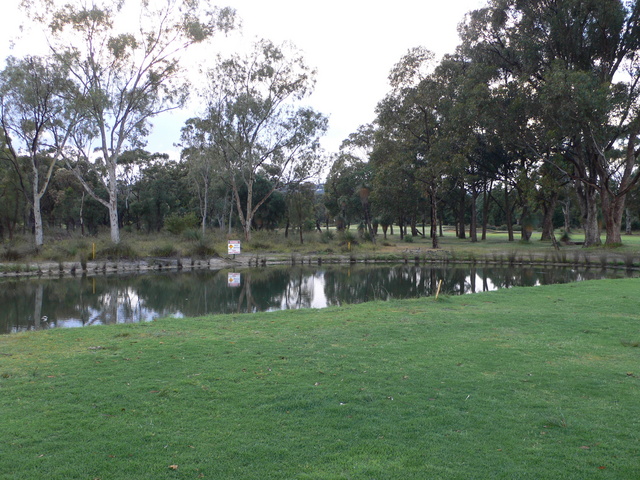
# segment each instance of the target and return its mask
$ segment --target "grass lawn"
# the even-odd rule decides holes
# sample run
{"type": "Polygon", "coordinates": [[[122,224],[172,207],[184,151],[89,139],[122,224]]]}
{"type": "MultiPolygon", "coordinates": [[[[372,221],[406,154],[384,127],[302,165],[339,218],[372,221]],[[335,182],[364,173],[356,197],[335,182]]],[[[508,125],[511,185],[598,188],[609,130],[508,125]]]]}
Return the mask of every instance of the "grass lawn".
{"type": "Polygon", "coordinates": [[[506,290],[473,295],[370,303],[337,308],[186,319],[165,319],[149,323],[28,332],[0,337],[0,479],[9,479],[430,479],[640,479],[640,339],[639,279],[630,279],[506,290]]]}

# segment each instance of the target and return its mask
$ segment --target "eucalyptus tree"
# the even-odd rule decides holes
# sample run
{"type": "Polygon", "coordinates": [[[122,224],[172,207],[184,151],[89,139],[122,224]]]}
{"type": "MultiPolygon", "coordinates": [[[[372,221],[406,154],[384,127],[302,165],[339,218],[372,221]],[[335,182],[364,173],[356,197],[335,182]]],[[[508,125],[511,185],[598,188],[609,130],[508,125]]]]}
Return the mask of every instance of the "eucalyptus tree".
{"type": "Polygon", "coordinates": [[[451,183],[458,185],[456,194],[458,207],[459,236],[465,238],[464,232],[467,200],[470,193],[470,238],[473,243],[477,241],[477,225],[478,221],[477,204],[481,188],[485,184],[486,174],[485,167],[487,139],[491,128],[487,126],[487,114],[489,98],[485,80],[487,73],[483,65],[475,63],[460,53],[445,55],[434,71],[434,76],[438,81],[441,97],[439,110],[441,119],[441,137],[446,138],[451,154],[458,157],[457,167],[452,169],[451,183]]]}
{"type": "Polygon", "coordinates": [[[21,59],[9,57],[5,68],[0,74],[0,125],[7,148],[1,153],[10,163],[18,177],[21,189],[33,212],[35,247],[39,248],[44,244],[41,202],[47,190],[55,166],[76,122],[73,114],[69,115],[65,108],[63,94],[67,81],[64,74],[64,68],[54,62],[52,58],[29,56],[21,59]],[[21,164],[23,157],[26,161],[29,169],[23,174],[21,164]]]}
{"type": "Polygon", "coordinates": [[[396,222],[400,228],[400,238],[404,238],[406,221],[415,224],[425,200],[424,192],[420,185],[415,181],[413,169],[411,165],[412,154],[402,147],[400,143],[389,140],[382,130],[376,134],[375,146],[371,154],[369,163],[372,174],[372,185],[371,200],[374,210],[380,221],[385,237],[389,226],[396,222]]]}
{"type": "Polygon", "coordinates": [[[257,211],[277,189],[303,182],[317,174],[324,164],[318,139],[327,129],[327,118],[311,108],[301,105],[301,101],[310,94],[315,83],[315,72],[307,66],[299,52],[290,44],[276,45],[267,39],[256,42],[248,54],[236,53],[227,58],[219,58],[216,66],[209,71],[208,82],[203,95],[208,107],[197,124],[206,134],[208,143],[218,149],[224,161],[245,240],[251,240],[252,222],[257,211]],[[259,175],[266,176],[273,187],[259,198],[254,198],[254,185],[259,175]],[[244,206],[240,193],[241,187],[245,188],[247,193],[244,206]]]}
{"type": "Polygon", "coordinates": [[[182,159],[186,162],[191,186],[198,199],[202,234],[205,234],[207,221],[213,201],[212,197],[216,180],[224,180],[226,170],[221,152],[214,143],[208,142],[208,136],[199,119],[194,118],[188,120],[182,129],[181,138],[183,149],[181,153],[182,159]]]}
{"type": "Polygon", "coordinates": [[[147,162],[142,166],[139,180],[134,187],[134,193],[131,208],[131,214],[137,225],[145,228],[149,231],[159,231],[163,228],[166,217],[172,215],[182,216],[190,212],[191,194],[189,190],[188,172],[185,163],[171,160],[168,161],[153,157],[152,161],[147,162]]]}
{"type": "Polygon", "coordinates": [[[373,219],[375,209],[372,205],[372,191],[373,185],[371,168],[366,164],[370,158],[374,144],[374,129],[372,124],[366,124],[359,127],[356,132],[349,135],[342,143],[340,148],[341,156],[348,158],[359,158],[361,164],[364,168],[360,169],[363,174],[357,187],[357,195],[359,199],[362,210],[362,223],[367,232],[369,237],[374,245],[376,241],[377,228],[374,228],[374,223],[377,224],[377,220],[373,219]]]}
{"type": "Polygon", "coordinates": [[[606,243],[620,244],[621,219],[626,195],[639,180],[637,165],[638,155],[640,72],[637,66],[640,49],[640,6],[637,1],[603,0],[492,0],[487,7],[471,13],[462,29],[463,43],[475,60],[494,66],[493,83],[513,84],[526,93],[534,108],[528,125],[539,127],[545,138],[554,143],[553,148],[565,160],[563,164],[554,162],[555,156],[540,155],[535,145],[529,145],[531,154],[554,165],[559,172],[573,180],[582,212],[586,246],[599,244],[598,209],[600,200],[606,228],[606,243]]]}
{"type": "Polygon", "coordinates": [[[188,82],[182,74],[180,60],[188,47],[209,40],[213,35],[233,28],[234,10],[212,8],[206,0],[167,0],[163,2],[125,2],[121,0],[71,1],[60,7],[45,0],[27,0],[26,4],[33,18],[48,27],[47,39],[52,53],[69,73],[68,78],[74,82],[74,88],[68,90],[68,108],[82,116],[83,123],[73,134],[74,151],[66,155],[65,160],[90,195],[108,209],[112,242],[120,242],[118,214],[117,166],[119,157],[124,150],[142,147],[151,126],[150,120],[161,113],[182,106],[187,98],[188,82]],[[97,172],[102,181],[106,195],[102,195],[87,182],[83,171],[97,172]]]}
{"type": "MultiPolygon", "coordinates": [[[[365,215],[363,202],[361,196],[361,188],[370,185],[372,172],[369,164],[362,159],[358,158],[342,150],[334,159],[325,183],[324,203],[328,211],[334,218],[338,229],[343,230],[347,228],[354,222],[364,221],[365,215]]],[[[368,195],[366,195],[366,200],[368,203],[368,195]]]]}
{"type": "Polygon", "coordinates": [[[316,185],[311,182],[302,183],[294,185],[286,191],[285,199],[287,207],[287,224],[285,236],[288,236],[288,229],[290,225],[298,229],[300,244],[304,244],[304,238],[303,234],[305,230],[313,230],[315,219],[315,197],[316,185]]]}
{"type": "Polygon", "coordinates": [[[446,79],[434,71],[434,57],[433,53],[421,47],[411,49],[394,67],[389,76],[392,91],[378,104],[376,123],[378,127],[377,140],[379,145],[391,145],[396,154],[394,157],[402,161],[401,168],[421,189],[428,198],[431,206],[431,232],[433,249],[438,247],[437,223],[438,219],[438,206],[444,179],[456,173],[464,162],[464,158],[453,136],[447,134],[450,129],[447,113],[452,100],[446,79]]]}
{"type": "Polygon", "coordinates": [[[20,220],[25,203],[23,199],[23,192],[20,191],[20,187],[18,175],[8,159],[9,158],[8,151],[0,155],[0,240],[4,240],[6,234],[8,234],[9,239],[13,239],[13,235],[20,220]]]}

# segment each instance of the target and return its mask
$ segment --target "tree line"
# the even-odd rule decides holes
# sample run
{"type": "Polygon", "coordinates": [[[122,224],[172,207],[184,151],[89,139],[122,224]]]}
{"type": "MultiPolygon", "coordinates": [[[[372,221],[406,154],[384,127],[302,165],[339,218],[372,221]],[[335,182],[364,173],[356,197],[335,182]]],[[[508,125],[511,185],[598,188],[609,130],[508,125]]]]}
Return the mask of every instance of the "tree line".
{"type": "MultiPolygon", "coordinates": [[[[203,230],[215,200],[213,195],[221,182],[225,191],[222,199],[235,207],[229,214],[238,220],[247,240],[255,223],[264,218],[256,212],[275,199],[275,193],[285,189],[294,190],[317,173],[323,159],[319,150],[319,137],[326,131],[327,118],[300,103],[312,91],[315,75],[293,45],[277,45],[267,40],[257,41],[250,52],[215,57],[212,65],[202,65],[207,72],[203,85],[198,85],[202,113],[187,122],[181,133],[182,156],[178,162],[144,150],[153,119],[164,112],[184,107],[193,85],[183,65],[187,51],[237,27],[235,10],[214,7],[206,0],[169,0],[158,5],[153,2],[73,2],[58,7],[47,1],[23,1],[23,9],[31,23],[43,25],[49,54],[8,58],[0,77],[0,122],[2,137],[2,195],[5,199],[0,234],[7,230],[9,237],[17,226],[32,227],[36,249],[43,245],[43,201],[49,202],[49,224],[74,217],[82,227],[89,209],[101,204],[114,244],[120,242],[120,230],[125,224],[154,229],[163,224],[167,213],[178,215],[187,212],[196,203],[203,230]],[[139,16],[140,22],[131,25],[132,12],[139,16]],[[259,187],[267,187],[266,193],[256,198],[259,187]]],[[[89,228],[104,223],[105,218],[91,217],[89,228]]]]}
{"type": "Polygon", "coordinates": [[[144,150],[151,119],[166,111],[184,106],[191,88],[181,63],[187,50],[237,26],[233,9],[212,7],[205,2],[172,0],[159,8],[142,3],[141,14],[147,20],[128,32],[116,21],[126,2],[71,4],[57,10],[26,2],[29,18],[46,26],[50,53],[44,56],[10,57],[0,75],[2,152],[0,158],[0,237],[11,236],[17,228],[31,228],[37,248],[43,244],[43,224],[93,230],[108,224],[115,244],[123,227],[141,230],[179,229],[181,225],[240,229],[247,241],[258,228],[297,229],[302,243],[304,231],[334,224],[341,230],[355,224],[363,237],[373,241],[395,224],[401,235],[429,235],[436,249],[443,224],[455,224],[459,238],[484,239],[491,225],[503,225],[513,241],[516,229],[528,241],[535,227],[541,227],[543,240],[555,240],[554,229],[563,226],[566,233],[577,225],[585,231],[585,246],[599,245],[604,232],[606,245],[620,244],[623,229],[629,234],[638,215],[639,94],[640,8],[634,0],[489,0],[486,7],[468,13],[459,26],[461,41],[455,52],[439,60],[425,47],[411,48],[389,72],[389,92],[378,104],[374,120],[345,138],[339,152],[328,157],[318,142],[327,128],[327,117],[303,104],[314,87],[315,74],[294,46],[259,39],[250,51],[215,56],[198,88],[201,110],[184,124],[179,141],[182,158],[175,160],[144,150]],[[330,164],[322,196],[312,181],[330,164]]]}
{"type": "MultiPolygon", "coordinates": [[[[528,240],[536,223],[542,228],[542,239],[554,239],[554,226],[571,227],[571,205],[577,206],[578,223],[585,232],[585,246],[600,245],[603,231],[606,245],[619,245],[626,213],[625,231],[629,232],[638,212],[638,135],[640,126],[639,87],[640,7],[636,1],[600,0],[490,0],[485,8],[468,13],[459,27],[461,42],[456,51],[436,63],[433,53],[424,48],[413,48],[395,65],[389,76],[391,90],[378,105],[374,122],[363,127],[344,142],[340,161],[346,168],[360,172],[367,199],[385,222],[409,222],[415,231],[416,218],[429,217],[433,246],[437,248],[440,210],[444,205],[454,212],[459,236],[465,236],[465,223],[469,224],[471,241],[477,241],[480,224],[485,238],[491,205],[499,205],[511,240],[514,224],[519,226],[523,240],[528,240]],[[567,217],[561,224],[553,218],[561,208],[567,217]]],[[[341,181],[337,170],[328,188],[341,181]]]]}

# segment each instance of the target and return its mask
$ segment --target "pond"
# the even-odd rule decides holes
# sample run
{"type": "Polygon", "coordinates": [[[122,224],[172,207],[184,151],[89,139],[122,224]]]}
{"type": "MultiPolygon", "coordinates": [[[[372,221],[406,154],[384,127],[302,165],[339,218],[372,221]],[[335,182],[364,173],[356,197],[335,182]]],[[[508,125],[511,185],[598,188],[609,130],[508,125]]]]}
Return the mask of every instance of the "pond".
{"type": "Polygon", "coordinates": [[[0,334],[35,329],[149,321],[163,316],[188,317],[216,313],[242,313],[285,309],[316,308],[377,300],[412,298],[434,295],[440,280],[442,294],[465,294],[512,287],[562,283],[591,279],[638,276],[638,271],[539,267],[501,267],[449,266],[443,267],[400,265],[383,266],[352,265],[320,268],[306,267],[266,267],[233,271],[223,270],[111,276],[105,275],[52,279],[3,279],[0,284],[0,334]]]}

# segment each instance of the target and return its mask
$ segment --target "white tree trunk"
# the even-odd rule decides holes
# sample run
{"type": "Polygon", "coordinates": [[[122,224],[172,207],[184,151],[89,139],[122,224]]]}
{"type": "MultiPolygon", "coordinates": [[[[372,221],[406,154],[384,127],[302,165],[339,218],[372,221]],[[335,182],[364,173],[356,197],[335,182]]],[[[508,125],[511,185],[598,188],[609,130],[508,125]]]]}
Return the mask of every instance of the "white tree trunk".
{"type": "Polygon", "coordinates": [[[32,156],[33,205],[34,219],[35,248],[38,249],[43,246],[44,242],[43,235],[43,226],[41,210],[41,200],[47,189],[51,178],[56,160],[51,161],[49,165],[48,170],[44,178],[42,187],[40,187],[40,177],[37,165],[35,161],[35,156],[32,156]]]}
{"type": "Polygon", "coordinates": [[[43,246],[43,229],[41,211],[40,199],[40,195],[36,192],[34,192],[33,202],[35,243],[36,248],[38,249],[43,246]]]}
{"type": "Polygon", "coordinates": [[[120,237],[118,216],[117,203],[117,186],[116,167],[115,162],[109,162],[109,195],[108,206],[110,223],[111,241],[115,244],[120,243],[120,237]]]}

